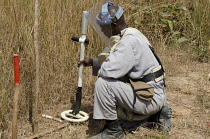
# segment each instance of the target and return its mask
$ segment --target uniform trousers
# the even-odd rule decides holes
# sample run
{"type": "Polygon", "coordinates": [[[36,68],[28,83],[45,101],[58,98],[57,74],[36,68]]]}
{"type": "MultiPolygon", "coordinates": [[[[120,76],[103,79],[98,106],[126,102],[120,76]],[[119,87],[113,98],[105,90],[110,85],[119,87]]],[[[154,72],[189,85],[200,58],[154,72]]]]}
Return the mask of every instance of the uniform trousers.
{"type": "Polygon", "coordinates": [[[121,107],[131,111],[137,114],[145,115],[151,115],[157,112],[162,108],[165,103],[165,98],[166,98],[164,89],[163,85],[163,81],[161,81],[157,83],[155,81],[151,81],[147,84],[149,84],[154,87],[154,94],[153,99],[149,101],[138,98],[134,93],[131,87],[127,84],[123,82],[116,79],[99,77],[96,82],[95,84],[94,95],[94,105],[93,118],[96,119],[114,120],[118,119],[117,114],[116,107],[121,107]]]}

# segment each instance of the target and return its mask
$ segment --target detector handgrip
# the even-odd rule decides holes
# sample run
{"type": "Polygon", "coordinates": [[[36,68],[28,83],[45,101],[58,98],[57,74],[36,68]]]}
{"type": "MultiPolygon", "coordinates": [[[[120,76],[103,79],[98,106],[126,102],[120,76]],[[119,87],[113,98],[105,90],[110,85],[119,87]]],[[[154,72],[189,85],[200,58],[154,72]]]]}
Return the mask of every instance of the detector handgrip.
{"type": "Polygon", "coordinates": [[[81,37],[72,37],[71,40],[76,41],[81,43],[85,43],[84,44],[86,47],[89,43],[89,39],[88,39],[81,37]]]}
{"type": "Polygon", "coordinates": [[[72,37],[71,40],[79,42],[79,37],[72,37]]]}

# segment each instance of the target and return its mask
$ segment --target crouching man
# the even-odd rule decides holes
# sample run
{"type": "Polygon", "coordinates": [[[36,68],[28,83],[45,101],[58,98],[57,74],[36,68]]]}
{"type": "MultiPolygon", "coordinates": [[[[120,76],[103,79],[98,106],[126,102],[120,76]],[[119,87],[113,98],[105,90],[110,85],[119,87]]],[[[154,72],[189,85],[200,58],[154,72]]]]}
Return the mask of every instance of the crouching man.
{"type": "Polygon", "coordinates": [[[100,27],[105,36],[109,38],[111,46],[109,51],[99,54],[99,58],[95,59],[84,57],[86,58],[78,63],[87,66],[92,66],[93,71],[93,75],[99,76],[95,84],[94,95],[94,104],[93,119],[102,119],[106,120],[106,124],[100,133],[92,137],[92,139],[117,138],[124,138],[125,134],[123,129],[120,125],[119,119],[123,119],[123,121],[140,121],[146,119],[150,119],[150,121],[159,122],[163,126],[166,131],[169,131],[171,127],[171,123],[170,119],[172,110],[169,106],[165,106],[166,96],[164,89],[165,86],[163,77],[164,71],[158,58],[146,37],[137,29],[128,27],[124,20],[123,9],[119,6],[109,2],[102,5],[101,10],[96,17],[95,21],[100,27]],[[153,117],[152,121],[149,117],[153,117]]]}

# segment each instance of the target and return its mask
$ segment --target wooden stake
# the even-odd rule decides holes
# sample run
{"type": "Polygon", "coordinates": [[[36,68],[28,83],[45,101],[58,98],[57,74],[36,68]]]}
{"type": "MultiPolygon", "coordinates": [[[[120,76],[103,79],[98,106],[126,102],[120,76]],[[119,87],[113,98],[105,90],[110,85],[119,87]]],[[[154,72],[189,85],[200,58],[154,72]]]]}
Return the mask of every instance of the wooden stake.
{"type": "Polygon", "coordinates": [[[35,15],[34,31],[34,43],[35,49],[36,65],[36,85],[35,100],[34,119],[34,127],[33,131],[34,129],[34,134],[37,134],[38,132],[38,109],[39,93],[39,58],[38,43],[38,0],[35,0],[35,13],[34,17],[35,15]]]}
{"type": "Polygon", "coordinates": [[[13,106],[13,112],[12,127],[12,139],[17,139],[17,123],[18,107],[18,103],[20,92],[20,78],[19,63],[19,58],[17,54],[14,54],[14,72],[15,82],[15,86],[14,91],[15,91],[14,95],[13,106]]]}
{"type": "Polygon", "coordinates": [[[64,123],[63,122],[65,121],[59,118],[54,117],[49,115],[42,114],[42,117],[54,120],[60,122],[64,123]]]}

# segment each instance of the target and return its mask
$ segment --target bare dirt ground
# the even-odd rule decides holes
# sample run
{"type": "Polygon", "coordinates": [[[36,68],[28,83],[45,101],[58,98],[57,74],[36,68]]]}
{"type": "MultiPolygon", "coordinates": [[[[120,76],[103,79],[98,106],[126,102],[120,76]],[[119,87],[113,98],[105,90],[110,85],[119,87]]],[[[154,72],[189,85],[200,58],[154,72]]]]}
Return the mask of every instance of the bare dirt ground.
{"type": "MultiPolygon", "coordinates": [[[[182,53],[176,52],[178,53],[168,54],[164,59],[166,73],[167,93],[167,103],[172,107],[173,111],[173,115],[172,119],[173,125],[172,130],[168,134],[162,133],[156,131],[143,128],[140,127],[136,134],[127,134],[126,137],[128,139],[135,139],[139,138],[146,139],[184,139],[182,138],[191,139],[206,139],[210,138],[210,76],[209,78],[210,70],[210,62],[199,62],[188,57],[187,57],[182,53]]],[[[92,105],[87,102],[87,105],[83,104],[82,110],[90,113],[90,118],[88,122],[77,124],[79,123],[71,123],[63,128],[59,130],[54,131],[44,135],[39,139],[84,139],[100,130],[103,125],[103,121],[97,121],[92,119],[92,105]]],[[[20,139],[28,138],[33,135],[31,130],[31,126],[27,119],[21,119],[18,125],[18,135],[20,139]]],[[[56,127],[63,124],[49,119],[42,118],[40,113],[39,131],[40,133],[56,127]]],[[[60,117],[60,113],[67,108],[69,104],[64,105],[59,105],[51,107],[56,111],[51,110],[42,112],[42,113],[50,115],[57,117],[60,117]]],[[[91,99],[87,99],[87,101],[93,101],[91,99]]]]}

